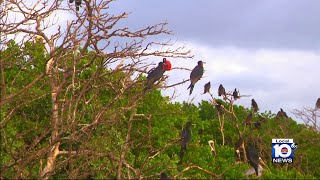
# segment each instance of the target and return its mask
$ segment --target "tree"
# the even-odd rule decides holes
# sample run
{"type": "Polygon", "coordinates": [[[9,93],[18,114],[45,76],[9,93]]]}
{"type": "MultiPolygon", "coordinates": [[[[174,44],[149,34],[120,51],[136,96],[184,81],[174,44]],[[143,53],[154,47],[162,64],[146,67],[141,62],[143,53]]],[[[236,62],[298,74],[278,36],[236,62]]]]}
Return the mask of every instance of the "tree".
{"type": "Polygon", "coordinates": [[[303,107],[303,109],[295,109],[293,110],[293,114],[298,118],[304,121],[305,125],[309,127],[310,128],[315,131],[320,132],[320,119],[319,121],[320,115],[320,109],[317,108],[303,107]]]}
{"type": "Polygon", "coordinates": [[[153,36],[170,35],[170,31],[165,28],[168,23],[160,23],[136,30],[132,30],[128,27],[122,27],[121,20],[128,18],[129,14],[125,12],[117,15],[110,14],[108,10],[112,1],[93,1],[85,0],[81,9],[77,11],[69,7],[67,1],[53,0],[18,1],[10,0],[2,3],[1,20],[1,53],[1,120],[0,125],[3,136],[3,146],[5,165],[0,170],[9,178],[23,178],[38,177],[47,179],[63,168],[67,169],[66,177],[72,178],[90,175],[90,172],[80,173],[95,162],[98,157],[107,157],[110,161],[110,165],[117,164],[117,178],[129,177],[123,171],[123,167],[128,168],[128,174],[132,173],[138,178],[139,174],[127,161],[128,148],[133,120],[136,114],[138,104],[145,95],[142,91],[144,80],[142,76],[151,65],[147,60],[151,57],[179,57],[186,58],[191,57],[190,52],[182,47],[175,48],[170,41],[162,42],[151,41],[153,36]],[[110,148],[107,152],[102,153],[94,143],[98,143],[97,133],[106,133],[99,138],[106,138],[104,143],[116,141],[121,142],[113,147],[103,146],[110,148]],[[71,18],[66,21],[58,21],[58,13],[71,18]],[[110,128],[111,132],[102,132],[110,128]],[[122,153],[117,153],[120,148],[122,153]],[[127,130],[123,130],[124,125],[127,130]]]}

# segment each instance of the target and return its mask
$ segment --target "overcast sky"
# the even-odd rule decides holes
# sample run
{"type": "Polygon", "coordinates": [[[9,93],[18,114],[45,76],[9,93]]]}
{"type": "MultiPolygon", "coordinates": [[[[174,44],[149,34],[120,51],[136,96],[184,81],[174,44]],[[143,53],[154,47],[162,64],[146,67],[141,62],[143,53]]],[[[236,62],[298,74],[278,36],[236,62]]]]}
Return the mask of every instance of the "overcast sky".
{"type": "MultiPolygon", "coordinates": [[[[194,59],[170,59],[174,67],[185,67],[191,69],[195,67],[198,60],[206,61],[204,76],[196,85],[191,97],[187,89],[189,82],[176,87],[178,96],[175,101],[188,101],[194,97],[194,104],[204,100],[209,100],[209,95],[202,95],[204,84],[210,81],[212,86],[211,91],[217,98],[217,89],[220,83],[224,85],[227,91],[231,91],[235,88],[239,89],[241,94],[252,95],[252,97],[241,99],[235,103],[250,108],[251,98],[255,99],[260,107],[261,112],[272,110],[275,114],[282,107],[289,115],[294,116],[289,112],[296,108],[314,107],[316,101],[320,96],[320,0],[196,0],[119,0],[110,4],[110,14],[116,14],[126,12],[132,12],[126,20],[120,21],[121,25],[137,29],[165,21],[169,23],[167,28],[173,31],[175,35],[159,37],[165,41],[169,38],[177,41],[177,46],[185,45],[193,51],[194,59]]],[[[173,70],[165,73],[169,76],[168,84],[176,83],[189,78],[191,72],[178,70],[173,70]]],[[[62,12],[58,15],[62,24],[73,18],[62,12]]],[[[172,95],[173,89],[163,91],[163,95],[172,95]]],[[[156,63],[162,59],[160,58],[150,60],[156,63]]]]}
{"type": "MultiPolygon", "coordinates": [[[[217,88],[221,82],[227,90],[240,89],[240,94],[250,94],[260,106],[261,111],[270,110],[275,113],[282,107],[290,116],[293,108],[314,107],[316,101],[320,96],[320,10],[320,0],[266,0],[262,1],[242,0],[201,0],[197,1],[191,0],[141,0],[129,1],[119,0],[111,6],[114,12],[128,11],[132,12],[125,23],[133,28],[150,25],[159,22],[165,21],[169,23],[168,28],[174,32],[174,37],[170,37],[191,48],[195,58],[189,60],[171,59],[172,65],[193,68],[200,59],[207,62],[204,77],[197,83],[193,93],[190,98],[187,89],[189,83],[181,85],[178,89],[179,96],[176,101],[185,101],[194,97],[196,102],[209,99],[209,95],[201,95],[204,84],[210,81],[212,86],[211,90],[217,97],[217,88]]],[[[172,71],[167,73],[170,77],[169,84],[188,78],[190,72],[172,71]]],[[[251,97],[240,100],[236,103],[250,108],[251,97]]],[[[170,95],[171,91],[165,91],[164,95],[170,95]]]]}

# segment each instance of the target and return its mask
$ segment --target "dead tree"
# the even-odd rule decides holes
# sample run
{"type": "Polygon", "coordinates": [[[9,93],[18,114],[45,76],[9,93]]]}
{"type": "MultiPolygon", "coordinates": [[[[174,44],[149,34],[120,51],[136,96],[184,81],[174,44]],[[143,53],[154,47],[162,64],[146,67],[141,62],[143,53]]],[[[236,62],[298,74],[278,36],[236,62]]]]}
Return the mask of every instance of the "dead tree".
{"type": "Polygon", "coordinates": [[[307,107],[302,107],[304,108],[300,110],[298,109],[294,109],[292,112],[296,117],[304,121],[305,125],[309,127],[311,129],[315,131],[320,131],[320,109],[307,107]]]}

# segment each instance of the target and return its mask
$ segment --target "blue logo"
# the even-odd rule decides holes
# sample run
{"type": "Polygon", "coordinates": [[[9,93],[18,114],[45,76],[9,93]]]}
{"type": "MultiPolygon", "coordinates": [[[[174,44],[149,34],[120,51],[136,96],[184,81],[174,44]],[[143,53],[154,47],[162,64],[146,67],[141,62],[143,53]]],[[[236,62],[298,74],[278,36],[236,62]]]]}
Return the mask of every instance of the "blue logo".
{"type": "Polygon", "coordinates": [[[293,163],[293,159],[294,151],[297,149],[298,145],[292,141],[294,140],[292,139],[272,139],[272,162],[275,163],[293,163]]]}

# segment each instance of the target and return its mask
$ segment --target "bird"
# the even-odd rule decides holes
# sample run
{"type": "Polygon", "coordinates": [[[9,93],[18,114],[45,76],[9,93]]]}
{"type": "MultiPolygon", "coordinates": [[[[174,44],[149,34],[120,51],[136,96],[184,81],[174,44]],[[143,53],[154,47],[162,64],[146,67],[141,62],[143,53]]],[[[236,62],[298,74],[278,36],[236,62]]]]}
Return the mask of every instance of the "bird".
{"type": "Polygon", "coordinates": [[[241,157],[240,148],[243,148],[244,144],[244,141],[242,137],[240,136],[236,144],[235,145],[235,149],[236,155],[238,159],[238,161],[241,161],[241,157]]]}
{"type": "Polygon", "coordinates": [[[79,7],[81,6],[82,2],[82,0],[69,0],[69,3],[71,3],[75,2],[76,10],[77,11],[79,11],[79,7]]]}
{"type": "Polygon", "coordinates": [[[225,89],[222,84],[220,84],[218,90],[218,96],[224,95],[225,97],[226,93],[225,89]]]}
{"type": "Polygon", "coordinates": [[[163,63],[165,64],[167,72],[168,71],[170,71],[172,66],[170,61],[165,58],[163,58],[163,63]]]}
{"type": "Polygon", "coordinates": [[[185,152],[187,151],[187,144],[190,142],[191,138],[191,128],[190,130],[192,123],[190,121],[186,123],[185,128],[181,131],[180,138],[181,136],[180,143],[181,147],[180,154],[180,163],[181,163],[185,152]]]}
{"type": "Polygon", "coordinates": [[[234,100],[235,100],[239,98],[239,93],[235,87],[235,91],[234,89],[233,94],[234,100]]]}
{"type": "Polygon", "coordinates": [[[153,84],[161,78],[166,70],[165,71],[165,66],[163,62],[159,62],[157,67],[150,72],[147,77],[147,81],[144,91],[146,91],[146,90],[151,88],[153,84]]]}
{"type": "Polygon", "coordinates": [[[259,115],[259,121],[263,123],[266,122],[266,118],[263,117],[259,115]]]}
{"type": "Polygon", "coordinates": [[[253,116],[254,115],[250,112],[247,117],[244,123],[246,125],[252,124],[253,116]]]}
{"type": "Polygon", "coordinates": [[[283,117],[288,118],[288,117],[286,113],[286,111],[285,113],[281,107],[279,112],[278,110],[277,116],[276,114],[276,117],[281,118],[283,117]]]}
{"type": "Polygon", "coordinates": [[[191,88],[190,89],[190,95],[191,95],[196,82],[200,80],[203,75],[204,72],[203,63],[202,61],[198,61],[198,65],[193,69],[190,75],[190,79],[191,83],[189,87],[187,89],[191,88]]]}
{"type": "Polygon", "coordinates": [[[259,157],[258,153],[253,144],[251,144],[248,154],[248,157],[249,163],[254,169],[257,176],[258,176],[259,161],[259,157]]]}
{"type": "Polygon", "coordinates": [[[258,121],[257,121],[253,123],[256,128],[259,129],[261,128],[261,123],[258,121]]]}
{"type": "Polygon", "coordinates": [[[170,178],[165,172],[161,172],[160,175],[160,180],[170,180],[170,178]]]}
{"type": "Polygon", "coordinates": [[[216,101],[216,105],[215,106],[218,112],[218,115],[222,115],[223,113],[222,101],[220,100],[216,100],[215,103],[216,101]]]}
{"type": "Polygon", "coordinates": [[[255,113],[256,112],[259,110],[259,109],[257,104],[255,100],[253,98],[251,101],[251,105],[255,113]]]}
{"type": "Polygon", "coordinates": [[[316,109],[320,109],[320,99],[319,97],[316,103],[316,109]]]}
{"type": "Polygon", "coordinates": [[[211,87],[211,86],[210,82],[209,82],[205,84],[204,89],[204,93],[202,94],[208,93],[206,92],[210,92],[209,91],[211,87]]]}
{"type": "Polygon", "coordinates": [[[75,0],[76,10],[77,11],[79,11],[79,7],[81,6],[82,0],[75,0]]]}

